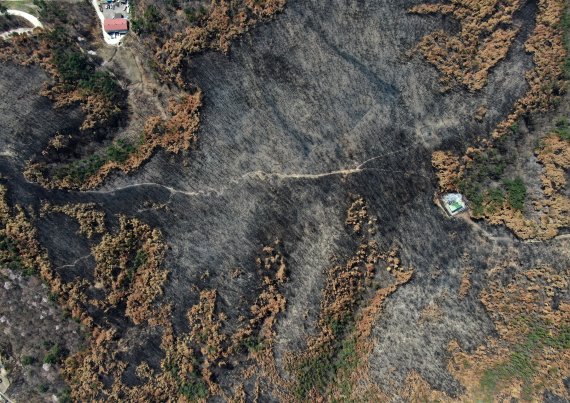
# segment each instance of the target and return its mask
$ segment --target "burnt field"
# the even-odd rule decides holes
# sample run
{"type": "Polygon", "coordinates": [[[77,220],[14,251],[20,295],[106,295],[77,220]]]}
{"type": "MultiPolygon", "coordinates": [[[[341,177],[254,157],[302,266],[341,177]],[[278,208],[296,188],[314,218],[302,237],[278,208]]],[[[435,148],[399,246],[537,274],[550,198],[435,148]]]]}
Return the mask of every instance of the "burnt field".
{"type": "MultiPolygon", "coordinates": [[[[464,217],[450,218],[433,202],[438,183],[431,164],[432,151],[442,149],[460,152],[491,132],[528,88],[524,74],[533,64],[523,44],[534,25],[536,4],[528,2],[514,19],[522,27],[505,59],[491,70],[486,87],[474,93],[460,87],[442,93],[437,70],[411,50],[423,36],[440,29],[452,32],[460,29],[451,17],[416,15],[407,12],[417,1],[380,0],[376,1],[336,0],[329,2],[289,0],[283,13],[234,41],[228,54],[207,51],[194,57],[186,74],[204,93],[197,145],[188,154],[172,155],[160,150],[133,174],[112,173],[97,189],[82,191],[47,190],[23,178],[24,163],[42,150],[54,133],[79,126],[82,114],[78,108],[56,109],[39,93],[46,76],[40,68],[0,64],[0,116],[0,172],[8,189],[8,203],[21,205],[33,220],[53,267],[65,281],[93,278],[94,259],[89,254],[102,235],[89,239],[77,235],[78,224],[65,215],[40,215],[41,204],[95,203],[105,214],[109,231],[118,231],[117,215],[131,216],[162,232],[167,249],[163,266],[170,271],[156,305],[171,304],[174,334],[188,332],[187,311],[199,302],[200,290],[217,290],[218,311],[224,311],[223,329],[231,335],[239,326],[241,316],[247,316],[262,283],[255,263],[264,246],[278,240],[287,264],[288,280],[280,287],[287,304],[276,321],[271,345],[279,375],[286,374],[288,354],[305,351],[308,339],[318,334],[322,295],[330,266],[349,259],[362,240],[346,223],[346,211],[357,196],[366,201],[368,215],[378,220],[370,238],[383,250],[397,248],[401,266],[414,270],[412,278],[387,297],[371,331],[372,348],[366,360],[371,380],[393,401],[420,401],[422,396],[406,394],[411,373],[419,375],[433,390],[460,401],[467,388],[450,369],[450,342],[455,341],[467,355],[500,333],[480,294],[490,286],[489,273],[500,267],[503,285],[527,270],[547,266],[564,277],[570,263],[570,240],[564,236],[542,242],[521,242],[507,229],[464,217]],[[477,120],[474,111],[483,106],[488,109],[483,119],[477,120]]],[[[47,401],[65,387],[56,370],[28,369],[20,364],[23,356],[34,353],[40,362],[44,340],[60,340],[68,355],[82,350],[85,336],[70,318],[58,318],[54,301],[49,315],[42,315],[42,325],[30,332],[30,294],[49,296],[40,283],[24,278],[8,279],[13,271],[3,267],[0,278],[11,285],[0,289],[0,305],[3,357],[15,369],[7,395],[18,401],[28,398],[47,401]],[[25,341],[20,336],[28,328],[25,341]]],[[[164,353],[160,346],[160,330],[127,324],[124,317],[112,310],[92,312],[96,324],[112,326],[136,347],[117,356],[128,365],[121,382],[130,386],[137,384],[134,367],[145,361],[158,372],[164,353]]],[[[213,369],[215,381],[230,395],[242,381],[237,358],[226,367],[213,369]]],[[[282,400],[266,381],[260,381],[258,392],[252,383],[243,385],[247,402],[255,395],[262,401],[282,400]]],[[[561,391],[545,387],[539,394],[549,401],[565,401],[561,391]]],[[[532,132],[549,130],[548,118],[527,121],[532,132]]],[[[558,304],[568,304],[568,289],[557,292],[558,304]]],[[[385,267],[378,268],[375,280],[384,288],[385,267]]],[[[363,292],[354,311],[365,305],[371,290],[363,292]]],[[[112,380],[101,380],[108,388],[112,380]]]]}

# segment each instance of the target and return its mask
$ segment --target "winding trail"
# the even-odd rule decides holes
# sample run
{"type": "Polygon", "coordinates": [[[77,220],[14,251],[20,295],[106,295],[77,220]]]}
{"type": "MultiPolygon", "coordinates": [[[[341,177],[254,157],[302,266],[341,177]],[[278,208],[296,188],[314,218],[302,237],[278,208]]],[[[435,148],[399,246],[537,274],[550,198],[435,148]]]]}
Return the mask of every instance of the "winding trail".
{"type": "MultiPolygon", "coordinates": [[[[227,184],[238,184],[245,180],[252,179],[262,181],[268,181],[272,179],[285,180],[316,180],[327,177],[334,176],[346,176],[361,173],[365,171],[373,171],[421,176],[430,179],[430,178],[419,172],[409,172],[396,170],[388,168],[364,167],[369,163],[389,155],[393,155],[410,151],[413,147],[406,147],[381,154],[370,158],[352,168],[339,169],[327,172],[313,173],[289,173],[254,171],[247,172],[239,177],[230,179],[227,184]]],[[[226,186],[219,189],[213,188],[209,188],[205,190],[190,191],[174,188],[163,184],[152,182],[143,182],[130,184],[117,188],[94,190],[88,190],[80,192],[87,194],[111,194],[135,187],[159,187],[164,189],[173,194],[180,194],[192,197],[197,196],[208,196],[214,194],[220,196],[231,186],[226,186]]]]}
{"type": "Polygon", "coordinates": [[[12,9],[8,9],[6,12],[7,15],[11,15],[18,16],[25,19],[34,26],[31,28],[18,28],[7,31],[0,34],[0,37],[4,39],[8,38],[14,34],[22,34],[32,32],[36,28],[43,28],[43,24],[39,20],[39,19],[32,15],[26,12],[19,10],[12,9]]]}

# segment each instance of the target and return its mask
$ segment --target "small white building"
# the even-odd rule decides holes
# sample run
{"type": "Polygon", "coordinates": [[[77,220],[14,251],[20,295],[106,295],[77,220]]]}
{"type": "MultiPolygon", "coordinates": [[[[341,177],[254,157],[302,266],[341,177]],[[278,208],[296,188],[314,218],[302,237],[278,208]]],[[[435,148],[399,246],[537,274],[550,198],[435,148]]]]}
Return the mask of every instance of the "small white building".
{"type": "Polygon", "coordinates": [[[466,210],[467,207],[462,195],[458,193],[449,193],[442,196],[442,202],[446,210],[450,216],[454,216],[466,210]]]}

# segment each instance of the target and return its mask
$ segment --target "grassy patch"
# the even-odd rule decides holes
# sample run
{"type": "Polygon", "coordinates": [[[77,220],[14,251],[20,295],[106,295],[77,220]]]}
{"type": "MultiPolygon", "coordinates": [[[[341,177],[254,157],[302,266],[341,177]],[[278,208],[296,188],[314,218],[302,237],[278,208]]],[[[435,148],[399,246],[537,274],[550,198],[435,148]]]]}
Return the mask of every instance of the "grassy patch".
{"type": "MultiPolygon", "coordinates": [[[[509,149],[504,146],[503,142],[499,142],[496,148],[487,150],[475,155],[472,163],[468,168],[464,177],[459,184],[459,191],[466,197],[475,216],[482,216],[485,212],[485,205],[491,201],[491,211],[500,207],[499,200],[499,192],[503,193],[500,188],[497,190],[491,187],[492,183],[500,181],[506,168],[512,159],[509,149]]],[[[512,133],[518,133],[518,127],[511,127],[512,133]]]]}
{"type": "Polygon", "coordinates": [[[570,141],[570,124],[567,118],[563,117],[556,122],[555,129],[556,134],[561,138],[566,141],[570,141]]]}
{"type": "Polygon", "coordinates": [[[201,6],[200,8],[188,7],[185,8],[184,11],[185,14],[187,19],[190,24],[194,24],[196,23],[205,16],[207,15],[207,10],[205,7],[201,6]]]}
{"type": "Polygon", "coordinates": [[[507,200],[510,206],[515,209],[519,210],[523,210],[524,206],[524,202],[527,194],[527,190],[525,185],[521,178],[517,178],[513,180],[506,180],[503,182],[507,192],[507,200]]]}
{"type": "Polygon", "coordinates": [[[185,396],[191,401],[195,401],[198,399],[204,399],[208,397],[209,393],[208,387],[198,372],[193,372],[186,376],[186,379],[182,379],[179,373],[179,369],[176,363],[169,360],[165,364],[165,369],[175,378],[178,385],[178,390],[179,394],[185,396]]]}
{"type": "Polygon", "coordinates": [[[180,386],[179,393],[192,401],[199,399],[204,399],[208,397],[209,393],[208,387],[202,379],[195,375],[191,375],[180,386]]]}
{"type": "Polygon", "coordinates": [[[558,350],[564,350],[570,348],[570,326],[564,326],[555,334],[549,331],[548,327],[544,323],[532,322],[526,323],[530,329],[523,342],[515,346],[508,360],[493,367],[485,371],[480,381],[480,386],[487,400],[491,401],[500,385],[515,379],[519,379],[523,381],[523,396],[527,401],[531,398],[534,391],[532,382],[533,378],[536,374],[536,369],[538,364],[537,359],[543,348],[548,347],[558,350]]]}
{"type": "Polygon", "coordinates": [[[492,214],[498,209],[500,209],[503,204],[505,199],[504,197],[503,190],[499,188],[493,188],[488,191],[488,196],[489,202],[487,206],[487,212],[491,214],[492,214]]]}
{"type": "Polygon", "coordinates": [[[89,94],[98,95],[113,103],[119,103],[122,98],[122,90],[115,80],[109,73],[95,70],[95,66],[85,54],[75,47],[70,44],[68,39],[57,29],[50,35],[55,41],[55,49],[53,53],[52,61],[65,83],[71,88],[78,87],[89,94]]]}
{"type": "Polygon", "coordinates": [[[0,231],[0,265],[11,270],[20,271],[23,275],[28,276],[33,275],[35,271],[33,267],[28,267],[22,262],[18,248],[16,242],[12,238],[8,237],[4,231],[0,231]]]}
{"type": "Polygon", "coordinates": [[[27,366],[34,364],[36,360],[35,359],[34,357],[25,355],[27,356],[22,357],[21,362],[22,365],[27,366]]]}
{"type": "Polygon", "coordinates": [[[131,283],[138,269],[146,264],[148,260],[148,255],[143,249],[138,249],[132,263],[131,267],[128,268],[126,273],[127,285],[131,283]]]}
{"type": "Polygon", "coordinates": [[[265,345],[260,337],[252,336],[250,336],[243,341],[243,346],[247,351],[252,352],[258,352],[262,351],[265,347],[265,345]]]}
{"type": "Polygon", "coordinates": [[[93,155],[88,157],[61,167],[54,169],[54,176],[58,179],[68,178],[74,183],[80,184],[84,182],[89,178],[97,173],[101,167],[110,161],[120,163],[124,163],[132,153],[138,149],[139,144],[131,144],[121,139],[107,147],[101,155],[93,155]]]}
{"type": "Polygon", "coordinates": [[[136,9],[132,8],[132,12],[133,16],[131,19],[131,27],[134,32],[140,35],[153,33],[157,31],[160,23],[162,20],[162,16],[156,6],[152,5],[147,6],[141,14],[137,15],[136,9]]]}
{"type": "Polygon", "coordinates": [[[348,376],[358,363],[357,355],[355,350],[356,346],[356,341],[352,335],[353,328],[349,322],[335,330],[335,335],[345,334],[350,336],[336,338],[332,341],[321,346],[317,352],[300,361],[294,370],[297,380],[297,384],[294,392],[296,397],[300,400],[304,400],[313,389],[317,390],[320,393],[325,393],[333,383],[347,393],[342,393],[348,395],[352,387],[351,382],[348,376]]]}
{"type": "Polygon", "coordinates": [[[47,364],[56,364],[61,360],[63,356],[63,352],[59,344],[54,344],[46,354],[44,358],[43,362],[47,364]]]}

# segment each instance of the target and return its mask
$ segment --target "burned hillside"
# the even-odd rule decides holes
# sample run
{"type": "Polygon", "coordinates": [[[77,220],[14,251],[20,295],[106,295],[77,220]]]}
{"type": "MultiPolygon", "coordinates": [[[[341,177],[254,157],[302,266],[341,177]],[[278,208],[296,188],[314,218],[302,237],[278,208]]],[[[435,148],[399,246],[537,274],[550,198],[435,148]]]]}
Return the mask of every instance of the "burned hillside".
{"type": "Polygon", "coordinates": [[[0,113],[0,330],[0,401],[287,401],[568,401],[570,305],[568,282],[570,260],[568,170],[569,164],[568,11],[563,0],[352,1],[242,0],[140,2],[130,2],[129,31],[117,46],[107,44],[91,1],[35,2],[31,9],[45,26],[0,42],[0,113]],[[443,193],[461,193],[468,209],[453,216],[440,207],[443,193]]]}

